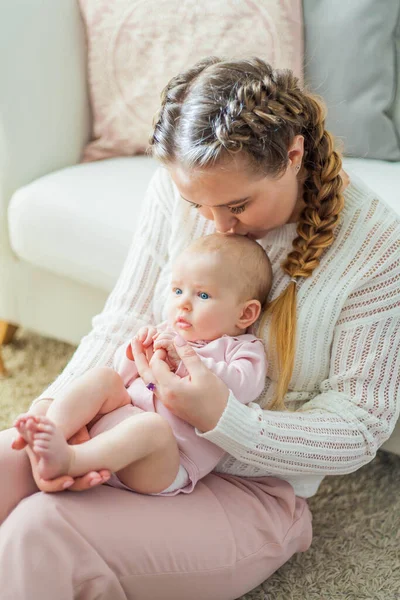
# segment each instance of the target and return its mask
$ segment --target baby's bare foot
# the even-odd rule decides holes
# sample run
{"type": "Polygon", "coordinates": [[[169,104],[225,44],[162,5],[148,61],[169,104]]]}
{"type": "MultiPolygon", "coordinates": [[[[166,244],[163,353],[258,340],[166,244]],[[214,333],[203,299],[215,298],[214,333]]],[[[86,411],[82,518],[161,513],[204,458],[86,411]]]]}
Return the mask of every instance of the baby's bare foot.
{"type": "Polygon", "coordinates": [[[33,433],[31,428],[31,424],[36,422],[37,417],[28,413],[24,413],[26,414],[22,414],[15,420],[14,425],[18,432],[28,445],[32,445],[34,440],[33,439],[33,433]]]}
{"type": "Polygon", "coordinates": [[[33,443],[29,444],[38,459],[38,470],[41,477],[48,480],[68,473],[73,456],[73,450],[66,441],[62,432],[51,420],[44,416],[37,416],[34,421],[29,422],[29,428],[33,435],[33,443]]]}

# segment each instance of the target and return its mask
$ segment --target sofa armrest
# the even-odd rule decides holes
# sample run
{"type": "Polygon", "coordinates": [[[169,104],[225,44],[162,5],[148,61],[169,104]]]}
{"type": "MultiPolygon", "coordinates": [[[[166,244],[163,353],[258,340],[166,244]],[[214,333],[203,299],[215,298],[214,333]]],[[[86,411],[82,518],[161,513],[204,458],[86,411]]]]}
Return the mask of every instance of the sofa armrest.
{"type": "Polygon", "coordinates": [[[47,173],[78,162],[84,146],[90,135],[90,112],[86,76],[86,45],[84,28],[81,19],[77,0],[0,0],[0,115],[0,197],[3,205],[0,209],[0,216],[13,192],[21,186],[47,173]]]}

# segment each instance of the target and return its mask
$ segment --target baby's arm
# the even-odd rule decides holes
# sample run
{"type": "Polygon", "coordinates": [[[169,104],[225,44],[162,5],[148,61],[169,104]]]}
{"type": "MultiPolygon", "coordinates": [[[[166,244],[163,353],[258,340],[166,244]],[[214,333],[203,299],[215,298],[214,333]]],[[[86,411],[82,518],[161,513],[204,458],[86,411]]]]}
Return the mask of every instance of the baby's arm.
{"type": "MultiPolygon", "coordinates": [[[[202,362],[226,384],[240,402],[246,404],[256,399],[262,393],[265,383],[267,364],[264,348],[262,341],[255,338],[253,341],[246,341],[234,348],[233,352],[227,356],[226,360],[217,360],[211,357],[200,356],[202,362]]],[[[166,361],[172,371],[178,371],[178,375],[183,376],[187,374],[185,369],[177,352],[173,341],[176,334],[171,330],[158,335],[154,342],[154,349],[164,349],[167,354],[166,361]]]]}
{"type": "Polygon", "coordinates": [[[267,367],[267,362],[263,343],[258,338],[251,341],[247,341],[237,346],[231,354],[228,354],[225,361],[222,360],[218,361],[211,357],[201,357],[203,363],[219,377],[233,393],[237,400],[244,404],[247,404],[257,399],[264,389],[267,367]]]}

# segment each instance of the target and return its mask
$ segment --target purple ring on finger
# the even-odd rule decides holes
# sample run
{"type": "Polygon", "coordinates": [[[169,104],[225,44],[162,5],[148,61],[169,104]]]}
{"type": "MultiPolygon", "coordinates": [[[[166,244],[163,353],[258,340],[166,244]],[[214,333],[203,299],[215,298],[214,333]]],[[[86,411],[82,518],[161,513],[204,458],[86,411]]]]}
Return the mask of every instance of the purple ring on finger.
{"type": "Polygon", "coordinates": [[[147,389],[151,390],[149,391],[154,391],[156,387],[156,385],[154,383],[150,382],[150,383],[146,385],[147,389]]]}

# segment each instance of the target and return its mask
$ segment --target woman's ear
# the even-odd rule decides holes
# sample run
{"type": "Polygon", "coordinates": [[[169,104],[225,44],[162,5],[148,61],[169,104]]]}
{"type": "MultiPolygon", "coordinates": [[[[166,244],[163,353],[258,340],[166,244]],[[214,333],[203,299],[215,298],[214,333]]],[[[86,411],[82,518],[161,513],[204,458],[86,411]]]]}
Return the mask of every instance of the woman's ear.
{"type": "Polygon", "coordinates": [[[300,135],[295,136],[292,144],[288,150],[288,154],[290,165],[301,165],[304,153],[304,136],[300,135]]]}
{"type": "Polygon", "coordinates": [[[251,326],[258,318],[260,314],[261,310],[261,304],[259,300],[253,299],[248,301],[243,305],[240,317],[236,324],[237,327],[244,330],[251,326]]]}

